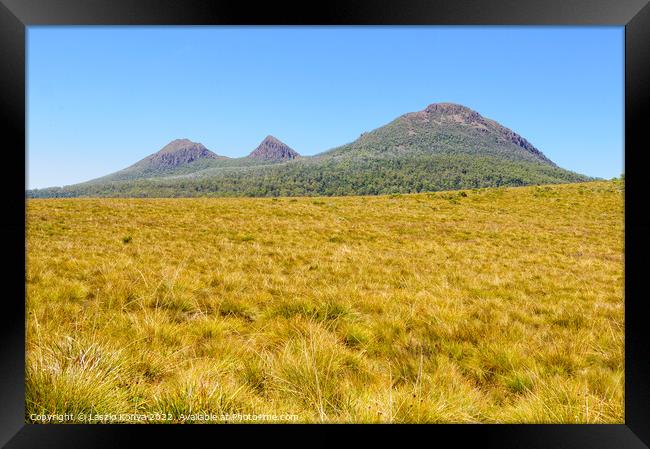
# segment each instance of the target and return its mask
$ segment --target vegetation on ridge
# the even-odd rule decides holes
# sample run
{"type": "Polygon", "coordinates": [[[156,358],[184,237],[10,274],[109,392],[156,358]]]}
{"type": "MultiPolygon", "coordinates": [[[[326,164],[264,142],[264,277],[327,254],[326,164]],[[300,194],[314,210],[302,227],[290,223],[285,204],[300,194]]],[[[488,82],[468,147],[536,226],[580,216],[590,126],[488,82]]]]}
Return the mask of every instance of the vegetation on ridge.
{"type": "Polygon", "coordinates": [[[208,152],[206,157],[188,160],[183,152],[185,163],[171,167],[167,164],[142,167],[140,163],[119,172],[88,182],[71,186],[32,190],[27,193],[31,197],[67,197],[90,196],[129,197],[223,196],[297,196],[368,195],[507,186],[560,183],[587,181],[589,177],[559,168],[523,137],[472,110],[459,105],[442,103],[431,105],[422,111],[406,114],[386,125],[362,135],[353,142],[312,157],[303,157],[270,135],[248,157],[232,159],[218,156],[208,152]]]}

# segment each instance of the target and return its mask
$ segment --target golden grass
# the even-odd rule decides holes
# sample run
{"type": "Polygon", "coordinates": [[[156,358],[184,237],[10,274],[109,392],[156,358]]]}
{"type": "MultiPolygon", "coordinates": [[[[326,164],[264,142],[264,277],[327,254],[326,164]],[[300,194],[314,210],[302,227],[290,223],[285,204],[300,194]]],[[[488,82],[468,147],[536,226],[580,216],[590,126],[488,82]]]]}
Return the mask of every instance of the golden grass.
{"type": "Polygon", "coordinates": [[[560,186],[487,189],[425,194],[366,197],[250,199],[65,199],[28,201],[27,320],[27,422],[32,414],[75,414],[165,413],[175,422],[190,413],[237,414],[296,414],[300,422],[494,422],[623,423],[623,185],[619,182],[595,182],[560,186]]]}

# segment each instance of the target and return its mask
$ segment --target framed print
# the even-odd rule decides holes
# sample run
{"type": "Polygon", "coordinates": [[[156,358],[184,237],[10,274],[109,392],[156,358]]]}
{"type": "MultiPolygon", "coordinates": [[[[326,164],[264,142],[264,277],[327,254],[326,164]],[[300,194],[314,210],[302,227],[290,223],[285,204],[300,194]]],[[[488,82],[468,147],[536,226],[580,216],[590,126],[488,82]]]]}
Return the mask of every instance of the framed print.
{"type": "Polygon", "coordinates": [[[483,2],[479,1],[333,2],[310,6],[194,1],[103,2],[1,0],[0,21],[5,158],[3,229],[6,235],[1,441],[7,447],[121,447],[135,444],[133,433],[163,444],[229,437],[244,443],[255,436],[334,444],[349,436],[405,439],[410,435],[467,446],[546,448],[644,448],[650,443],[648,379],[650,375],[643,281],[650,229],[642,171],[646,168],[650,8],[645,1],[483,2]]]}

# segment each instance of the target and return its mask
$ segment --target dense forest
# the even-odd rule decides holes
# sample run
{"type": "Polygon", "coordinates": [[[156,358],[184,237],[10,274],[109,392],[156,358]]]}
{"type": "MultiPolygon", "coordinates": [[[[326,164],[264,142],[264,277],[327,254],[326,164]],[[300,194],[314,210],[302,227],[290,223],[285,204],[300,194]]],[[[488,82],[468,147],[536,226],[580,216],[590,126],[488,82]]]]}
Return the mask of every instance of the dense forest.
{"type": "Polygon", "coordinates": [[[73,186],[30,191],[32,197],[66,197],[89,196],[142,197],[212,196],[309,196],[372,195],[490,187],[579,182],[589,178],[546,164],[518,161],[506,161],[490,156],[444,155],[432,155],[407,158],[332,159],[323,161],[305,161],[268,166],[252,167],[247,170],[220,169],[206,176],[147,179],[80,184],[73,186]]]}

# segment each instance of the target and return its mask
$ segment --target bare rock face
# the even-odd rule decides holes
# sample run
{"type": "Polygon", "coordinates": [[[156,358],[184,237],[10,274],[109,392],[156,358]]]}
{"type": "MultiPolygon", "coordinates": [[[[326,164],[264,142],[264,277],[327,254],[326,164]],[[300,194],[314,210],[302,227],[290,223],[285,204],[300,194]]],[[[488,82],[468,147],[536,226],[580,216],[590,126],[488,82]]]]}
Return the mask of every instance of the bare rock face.
{"type": "Polygon", "coordinates": [[[269,135],[263,140],[257,148],[248,155],[249,158],[270,161],[277,161],[294,159],[300,156],[298,153],[285,144],[274,137],[269,135]]]}
{"type": "Polygon", "coordinates": [[[464,106],[452,103],[435,103],[425,107],[424,113],[431,115],[439,115],[443,117],[452,118],[458,121],[468,122],[468,123],[480,121],[482,118],[479,113],[464,106]]]}
{"type": "Polygon", "coordinates": [[[539,150],[523,137],[493,120],[484,117],[477,112],[465,106],[452,103],[435,103],[428,106],[424,109],[425,110],[405,115],[420,121],[427,121],[438,124],[445,123],[451,123],[459,125],[467,126],[486,134],[494,134],[500,141],[512,143],[537,156],[552,164],[552,162],[546,158],[540,150],[539,150]]]}
{"type": "Polygon", "coordinates": [[[158,167],[175,167],[192,162],[196,160],[205,158],[214,159],[219,157],[200,143],[193,142],[187,139],[176,139],[168,144],[159,151],[145,158],[147,165],[158,167]]]}

